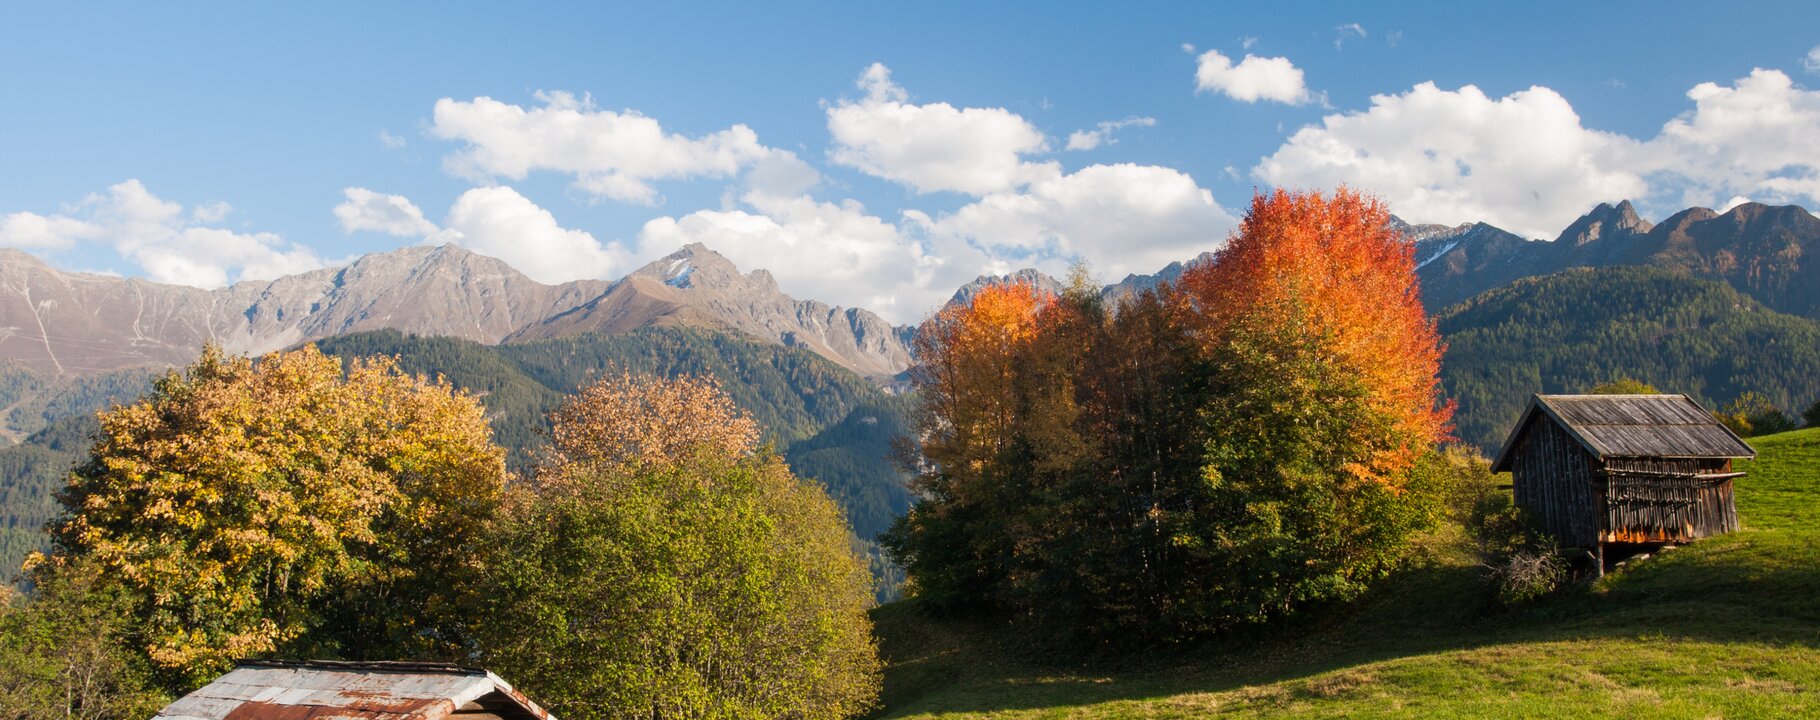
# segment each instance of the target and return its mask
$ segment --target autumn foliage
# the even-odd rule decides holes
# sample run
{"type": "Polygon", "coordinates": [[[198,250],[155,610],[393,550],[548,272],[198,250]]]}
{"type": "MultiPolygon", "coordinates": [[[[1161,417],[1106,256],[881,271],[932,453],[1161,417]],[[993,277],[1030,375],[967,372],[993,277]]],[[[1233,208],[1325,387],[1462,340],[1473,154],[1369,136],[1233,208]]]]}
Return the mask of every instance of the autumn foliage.
{"type": "Polygon", "coordinates": [[[1395,485],[1418,457],[1447,435],[1452,410],[1435,403],[1441,351],[1438,332],[1420,304],[1412,246],[1389,227],[1389,211],[1377,200],[1343,188],[1329,196],[1280,190],[1255,197],[1240,230],[1221,251],[1217,262],[1185,271],[1181,284],[1200,310],[1202,337],[1211,344],[1225,341],[1254,319],[1281,322],[1294,319],[1303,335],[1320,338],[1325,359],[1338,372],[1358,377],[1369,411],[1391,422],[1392,441],[1344,470],[1357,478],[1395,485]]]}
{"type": "Polygon", "coordinates": [[[877,695],[879,664],[867,614],[873,593],[867,563],[856,554],[845,516],[819,484],[797,478],[771,448],[761,445],[757,426],[711,379],[611,374],[571,396],[551,417],[552,450],[525,502],[509,503],[489,569],[480,651],[492,666],[565,718],[680,717],[848,718],[870,708],[877,695]]]}
{"type": "Polygon", "coordinates": [[[1043,626],[1047,637],[1106,641],[1188,637],[1276,617],[1317,601],[1352,597],[1396,565],[1412,533],[1432,521],[1438,504],[1432,449],[1447,435],[1450,408],[1438,402],[1436,375],[1441,350],[1432,324],[1420,309],[1410,248],[1388,228],[1388,214],[1378,202],[1343,189],[1331,196],[1282,192],[1257,197],[1243,226],[1211,262],[1191,269],[1179,281],[1129,298],[1105,300],[1080,272],[1066,293],[1051,297],[1020,283],[987,288],[969,304],[947,307],[921,328],[914,379],[922,397],[920,503],[885,539],[910,574],[913,591],[932,609],[1005,611],[1043,626]]]}
{"type": "Polygon", "coordinates": [[[123,584],[134,605],[142,651],[180,684],[207,680],[237,658],[267,655],[367,657],[455,657],[467,624],[462,608],[475,587],[486,531],[506,479],[502,451],[494,445],[480,403],[445,383],[407,375],[385,358],[344,363],[309,347],[252,361],[209,348],[193,366],[160,379],[147,398],[100,414],[101,434],[59,498],[69,514],[52,529],[58,552],[38,566],[41,577],[78,565],[123,584]]]}

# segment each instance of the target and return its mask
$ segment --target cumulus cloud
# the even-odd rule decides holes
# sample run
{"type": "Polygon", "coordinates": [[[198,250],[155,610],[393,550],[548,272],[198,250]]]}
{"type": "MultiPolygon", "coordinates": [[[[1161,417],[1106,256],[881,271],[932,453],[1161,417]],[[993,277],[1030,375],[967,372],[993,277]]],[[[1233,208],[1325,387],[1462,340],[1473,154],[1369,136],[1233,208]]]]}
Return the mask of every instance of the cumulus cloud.
{"type": "Polygon", "coordinates": [[[1156,125],[1156,119],[1149,117],[1132,116],[1121,120],[1100,122],[1094,130],[1082,130],[1073,132],[1069,137],[1065,149],[1071,151],[1082,151],[1095,149],[1104,144],[1116,144],[1117,140],[1110,136],[1116,131],[1128,127],[1150,127],[1156,125]]]}
{"type": "Polygon", "coordinates": [[[1817,46],[1810,50],[1802,60],[1804,68],[1808,73],[1815,74],[1820,74],[1820,46],[1817,46]]]}
{"type": "Polygon", "coordinates": [[[1263,100],[1294,105],[1303,105],[1318,99],[1307,88],[1304,81],[1304,73],[1285,57],[1261,57],[1248,54],[1236,65],[1218,50],[1210,50],[1199,56],[1196,74],[1197,90],[1220,93],[1242,102],[1253,103],[1263,100]]]}
{"type": "Polygon", "coordinates": [[[364,188],[350,187],[344,189],[345,201],[334,208],[333,213],[344,232],[373,231],[399,236],[417,236],[434,234],[437,230],[436,225],[427,220],[420,209],[404,196],[380,194],[364,188]]]}
{"type": "Polygon", "coordinates": [[[475,179],[498,177],[520,180],[535,171],[550,171],[572,175],[576,187],[595,196],[642,204],[655,204],[660,198],[652,181],[730,177],[776,151],[760,144],[755,132],[743,124],[697,138],[666,132],[657,120],[630,110],[620,112],[598,109],[590,98],[565,92],[539,92],[534,95],[539,104],[529,108],[483,97],[464,102],[445,97],[435,104],[430,134],[438,138],[466,143],[464,148],[445,158],[443,167],[454,175],[475,179]]]}
{"type": "Polygon", "coordinates": [[[938,286],[935,274],[942,264],[897,225],[867,213],[860,203],[850,200],[841,203],[819,202],[807,196],[780,196],[748,191],[737,209],[699,211],[680,218],[662,217],[647,222],[639,236],[639,248],[657,252],[694,242],[703,243],[744,268],[766,268],[788,293],[842,305],[866,307],[895,322],[912,322],[954,290],[938,286]]]}
{"type": "Polygon", "coordinates": [[[990,194],[953,212],[934,216],[911,209],[895,222],[871,215],[857,202],[824,203],[807,196],[783,197],[748,191],[735,209],[698,211],[679,218],[662,217],[646,223],[637,245],[647,255],[693,242],[701,242],[746,268],[762,267],[771,271],[783,289],[797,296],[871,309],[895,323],[914,322],[941,304],[961,284],[981,274],[1003,273],[1030,265],[1061,273],[1074,259],[1085,259],[1100,274],[1115,279],[1130,273],[1149,273],[1219,246],[1236,220],[1188,175],[1163,167],[1124,164],[1090,166],[1070,175],[1056,172],[1023,188],[990,194]]]}
{"type": "Polygon", "coordinates": [[[62,249],[89,242],[109,244],[120,256],[139,266],[152,281],[212,288],[243,280],[268,279],[322,267],[323,261],[309,248],[291,243],[272,233],[240,233],[210,225],[225,218],[230,209],[225,203],[206,203],[186,213],[182,205],[156,197],[135,178],[112,186],[103,194],[93,194],[56,216],[17,211],[0,218],[0,245],[36,249],[62,249]]]}
{"type": "Polygon", "coordinates": [[[1022,117],[1004,108],[957,108],[945,102],[918,105],[909,102],[908,94],[892,81],[888,67],[874,63],[857,80],[865,94],[860,100],[843,100],[827,107],[827,123],[835,144],[829,155],[833,162],[906,185],[921,193],[955,191],[977,196],[1018,187],[1054,169],[1054,163],[1031,163],[1022,156],[1048,151],[1047,137],[1022,117]]]}
{"type": "Polygon", "coordinates": [[[925,224],[932,235],[955,237],[982,248],[995,257],[1047,258],[1062,261],[1079,257],[1110,278],[1153,272],[1170,262],[1181,261],[1217,247],[1236,223],[1232,215],[1215,202],[1210,192],[1199,187],[1191,176],[1169,168],[1131,164],[1092,165],[1072,174],[1056,174],[1030,185],[1026,191],[993,194],[925,224]]]}
{"type": "Polygon", "coordinates": [[[602,244],[587,232],[562,227],[551,213],[508,186],[474,188],[462,194],[451,207],[442,231],[427,239],[431,242],[453,242],[484,255],[499,258],[538,282],[551,284],[586,278],[606,278],[625,270],[629,254],[618,244],[602,244]]]}
{"type": "Polygon", "coordinates": [[[82,220],[65,216],[47,216],[29,212],[15,212],[0,217],[0,246],[29,249],[60,249],[69,247],[80,241],[97,238],[102,232],[100,227],[82,220]]]}
{"type": "Polygon", "coordinates": [[[1758,68],[1729,87],[1710,82],[1699,84],[1686,93],[1695,108],[1668,122],[1639,158],[1640,164],[1664,190],[1679,190],[1681,204],[1705,204],[1736,194],[1776,201],[1820,202],[1820,91],[1801,90],[1786,73],[1758,68]]]}
{"type": "Polygon", "coordinates": [[[1471,85],[1452,92],[1425,82],[1402,94],[1374,96],[1368,110],[1328,115],[1320,124],[1303,128],[1252,169],[1253,177],[1276,186],[1329,188],[1345,184],[1379,193],[1405,220],[1454,224],[1478,219],[1530,237],[1550,238],[1595,203],[1635,198],[1668,211],[1689,205],[1717,205],[1736,195],[1768,202],[1820,202],[1820,92],[1801,90],[1781,71],[1760,69],[1728,86],[1704,82],[1687,93],[1695,108],[1666,123],[1656,137],[1645,140],[1586,128],[1567,100],[1549,88],[1535,87],[1493,99],[1471,85]]]}

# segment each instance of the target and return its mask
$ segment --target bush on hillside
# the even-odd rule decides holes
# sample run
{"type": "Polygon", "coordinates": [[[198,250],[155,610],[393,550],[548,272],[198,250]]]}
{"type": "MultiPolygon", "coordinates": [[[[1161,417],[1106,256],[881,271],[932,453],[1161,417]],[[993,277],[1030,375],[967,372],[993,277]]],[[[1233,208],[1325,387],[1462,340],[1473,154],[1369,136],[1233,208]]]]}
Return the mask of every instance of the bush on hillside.
{"type": "Polygon", "coordinates": [[[1764,395],[1754,392],[1744,392],[1713,415],[1735,433],[1742,437],[1780,433],[1795,429],[1795,423],[1764,395]]]}
{"type": "Polygon", "coordinates": [[[552,461],[539,470],[535,489],[515,499],[499,527],[489,565],[481,649],[489,665],[564,718],[673,717],[848,717],[869,709],[877,697],[880,670],[867,613],[873,593],[866,561],[856,553],[844,516],[820,486],[798,479],[768,447],[758,447],[756,426],[710,381],[688,378],[666,380],[622,374],[585,389],[554,414],[552,461]]]}
{"type": "Polygon", "coordinates": [[[1473,538],[1481,566],[1485,568],[1488,587],[1492,597],[1499,605],[1512,606],[1535,600],[1555,591],[1568,579],[1567,566],[1552,538],[1538,529],[1528,514],[1515,504],[1509,491],[1493,487],[1479,496],[1465,524],[1468,534],[1473,538]]]}
{"type": "MultiPolygon", "coordinates": [[[[0,597],[0,715],[9,720],[104,720],[148,717],[169,701],[151,682],[150,665],[131,643],[133,600],[118,583],[104,582],[95,566],[66,566],[53,575],[47,573],[29,598],[0,597]]],[[[10,587],[0,585],[0,596],[12,594],[10,587]]]]}
{"type": "Polygon", "coordinates": [[[1660,394],[1660,390],[1651,385],[1627,376],[1621,375],[1613,380],[1595,385],[1586,390],[1586,394],[1603,395],[1649,394],[1660,394]]]}

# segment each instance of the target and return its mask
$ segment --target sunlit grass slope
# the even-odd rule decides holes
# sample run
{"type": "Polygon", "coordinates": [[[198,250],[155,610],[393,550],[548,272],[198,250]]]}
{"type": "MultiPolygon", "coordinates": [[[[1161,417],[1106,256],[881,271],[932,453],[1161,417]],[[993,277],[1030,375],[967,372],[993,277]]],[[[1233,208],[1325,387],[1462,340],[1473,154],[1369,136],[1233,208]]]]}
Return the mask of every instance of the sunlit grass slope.
{"type": "Polygon", "coordinates": [[[928,620],[905,603],[883,607],[875,615],[888,662],[883,715],[894,717],[1351,717],[1579,717],[1724,718],[1820,716],[1820,429],[1751,439],[1760,454],[1736,489],[1744,531],[1635,561],[1595,585],[1575,587],[1540,605],[1517,611],[1495,611],[1480,600],[1474,565],[1457,530],[1435,536],[1418,565],[1387,583],[1372,597],[1314,621],[1190,651],[1060,665],[1031,659],[1029,639],[1009,637],[994,627],[928,620]]]}

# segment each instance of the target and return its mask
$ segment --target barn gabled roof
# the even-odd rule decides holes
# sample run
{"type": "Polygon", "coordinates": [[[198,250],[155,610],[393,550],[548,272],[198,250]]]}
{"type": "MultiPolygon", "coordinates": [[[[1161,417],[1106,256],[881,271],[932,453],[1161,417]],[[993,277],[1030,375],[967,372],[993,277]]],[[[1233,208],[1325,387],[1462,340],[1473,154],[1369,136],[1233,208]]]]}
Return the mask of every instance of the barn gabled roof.
{"type": "Polygon", "coordinates": [[[438,663],[245,660],[230,672],[163,708],[153,720],[555,720],[552,716],[512,688],[510,684],[484,669],[438,663]]]}
{"type": "Polygon", "coordinates": [[[1492,467],[1494,472],[1508,471],[1515,445],[1532,422],[1543,416],[1558,424],[1596,457],[1734,458],[1755,456],[1755,451],[1692,399],[1680,394],[1647,395],[1535,395],[1508,438],[1492,467]]]}

